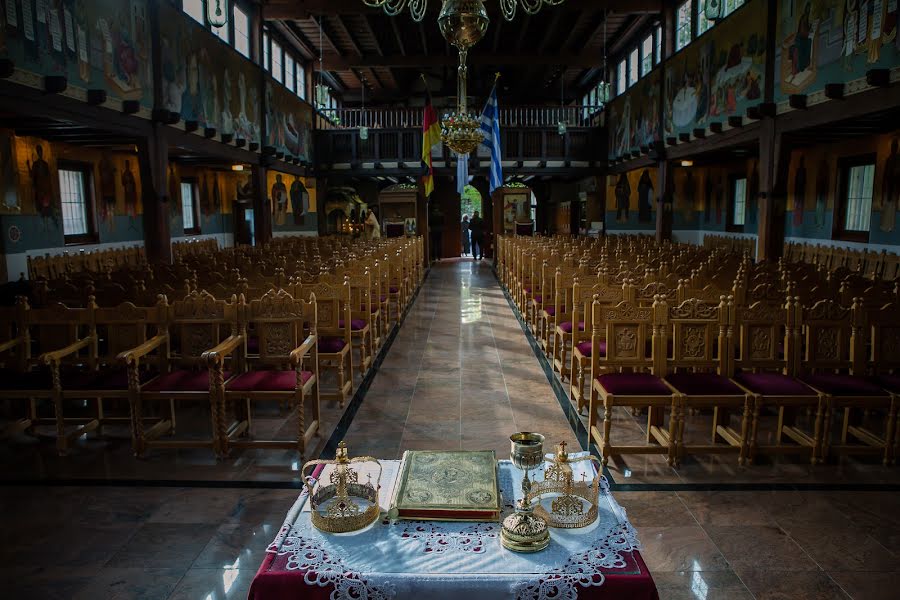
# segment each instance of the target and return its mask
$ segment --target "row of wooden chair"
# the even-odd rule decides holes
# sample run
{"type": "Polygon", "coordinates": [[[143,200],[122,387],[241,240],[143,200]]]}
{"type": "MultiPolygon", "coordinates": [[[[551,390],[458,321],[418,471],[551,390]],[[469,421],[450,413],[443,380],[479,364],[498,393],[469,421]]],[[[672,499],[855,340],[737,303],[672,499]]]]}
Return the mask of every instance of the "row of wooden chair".
{"type": "Polygon", "coordinates": [[[34,309],[23,297],[15,307],[0,308],[0,356],[7,384],[0,391],[0,398],[26,402],[25,414],[10,429],[34,431],[37,426],[54,425],[58,450],[65,454],[74,438],[114,423],[129,423],[136,455],[155,447],[208,447],[221,457],[234,447],[295,448],[301,455],[320,424],[319,397],[336,400],[341,406],[352,396],[354,363],[361,378],[372,367],[376,352],[411,300],[424,275],[420,240],[404,239],[376,245],[367,258],[336,273],[326,273],[307,281],[281,279],[285,285],[239,289],[259,294],[220,297],[187,284],[185,292],[172,300],[163,295],[153,304],[122,303],[112,307],[100,306],[91,296],[82,308],[55,303],[34,309]],[[258,400],[275,400],[296,407],[298,423],[292,439],[267,440],[251,439],[251,404],[258,400]],[[211,424],[208,435],[175,437],[177,405],[209,401],[211,424]],[[320,374],[334,370],[336,383],[320,393],[320,374]],[[40,410],[41,400],[52,405],[51,417],[40,410]],[[306,425],[305,405],[310,407],[311,421],[306,425]],[[379,260],[373,257],[379,250],[388,252],[379,260]]]}
{"type": "Polygon", "coordinates": [[[898,383],[894,372],[900,364],[899,343],[900,325],[893,327],[890,320],[900,306],[895,287],[867,279],[866,300],[845,297],[860,288],[853,278],[845,276],[839,289],[845,302],[824,296],[828,278],[815,269],[805,288],[790,280],[798,271],[783,263],[776,267],[752,264],[745,253],[662,244],[643,239],[586,242],[508,237],[500,239],[498,274],[562,379],[570,379],[571,397],[580,412],[587,408],[590,430],[604,457],[633,452],[662,452],[674,464],[686,453],[736,451],[742,464],[759,452],[808,451],[811,462],[820,462],[832,452],[878,452],[885,463],[895,462],[898,383]],[[647,445],[621,446],[610,441],[613,407],[624,406],[648,411],[647,445]],[[712,409],[713,425],[710,443],[685,441],[683,413],[712,409]],[[778,415],[772,442],[760,443],[760,415],[773,411],[778,415]],[[813,340],[836,339],[838,358],[828,363],[813,340]],[[831,443],[832,418],[844,411],[839,443],[831,443]],[[810,431],[803,431],[795,417],[797,412],[815,415],[810,431]],[[826,327],[826,310],[844,312],[826,327]],[[586,371],[590,377],[589,394],[584,393],[586,371]],[[739,426],[730,423],[732,413],[739,415],[739,426]],[[662,426],[666,410],[670,414],[668,427],[662,426]],[[681,265],[665,257],[675,255],[681,265]],[[622,252],[632,252],[631,262],[622,252]]]}

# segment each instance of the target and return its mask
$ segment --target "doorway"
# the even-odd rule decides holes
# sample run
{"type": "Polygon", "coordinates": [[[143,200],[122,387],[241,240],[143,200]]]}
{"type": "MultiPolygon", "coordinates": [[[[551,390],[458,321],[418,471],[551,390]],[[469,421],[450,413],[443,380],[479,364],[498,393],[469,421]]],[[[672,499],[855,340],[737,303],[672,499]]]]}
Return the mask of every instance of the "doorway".
{"type": "MultiPolygon", "coordinates": [[[[460,218],[461,222],[460,229],[461,236],[460,253],[464,256],[473,256],[473,249],[471,245],[471,236],[467,222],[470,221],[476,211],[486,224],[482,195],[474,186],[467,184],[464,188],[460,198],[460,218]],[[464,227],[462,222],[466,222],[464,227]]],[[[483,228],[486,235],[488,231],[487,227],[483,228]]]]}

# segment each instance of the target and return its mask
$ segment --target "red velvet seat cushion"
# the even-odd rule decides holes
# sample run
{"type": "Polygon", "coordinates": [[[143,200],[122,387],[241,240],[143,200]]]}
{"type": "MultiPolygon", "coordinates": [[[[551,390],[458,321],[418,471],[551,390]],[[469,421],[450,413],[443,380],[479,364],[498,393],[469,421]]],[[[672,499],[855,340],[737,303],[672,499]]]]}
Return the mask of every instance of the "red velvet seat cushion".
{"type": "Polygon", "coordinates": [[[815,396],[816,392],[796,379],[780,373],[743,373],[737,373],[734,379],[740,384],[751,391],[764,396],[815,396]]]}
{"type": "Polygon", "coordinates": [[[540,295],[538,295],[533,298],[533,301],[538,304],[542,303],[543,299],[544,298],[540,295]]]}
{"type": "Polygon", "coordinates": [[[744,396],[745,392],[726,377],[713,373],[674,373],[666,376],[666,381],[682,393],[693,396],[744,396]]]}
{"type": "MultiPolygon", "coordinates": [[[[164,374],[152,380],[141,388],[147,392],[201,392],[209,389],[209,372],[205,370],[178,369],[169,373],[164,374]]],[[[224,378],[227,380],[230,376],[230,372],[225,371],[224,378]]]]}
{"type": "Polygon", "coordinates": [[[390,286],[389,289],[389,293],[394,294],[400,293],[399,292],[399,288],[395,286],[390,286]]]}
{"type": "Polygon", "coordinates": [[[662,380],[654,375],[645,373],[613,373],[599,375],[596,379],[606,391],[614,395],[633,396],[667,396],[673,394],[662,380]]]}
{"type": "MultiPolygon", "coordinates": [[[[351,319],[350,326],[352,331],[360,331],[364,329],[367,325],[366,321],[362,319],[351,319]]],[[[339,327],[342,328],[345,326],[345,322],[342,318],[339,322],[339,327]]]]}
{"type": "MultiPolygon", "coordinates": [[[[559,324],[559,328],[566,333],[572,333],[573,329],[573,324],[571,321],[567,321],[559,324]]],[[[585,331],[585,322],[580,320],[578,326],[580,331],[585,331]]]]}
{"type": "MultiPolygon", "coordinates": [[[[547,315],[552,317],[556,315],[556,307],[554,306],[546,306],[542,308],[547,314],[547,315]]],[[[562,307],[560,311],[565,312],[565,307],[562,307]]]]}
{"type": "Polygon", "coordinates": [[[346,345],[344,338],[330,337],[319,338],[318,345],[318,351],[324,353],[329,354],[338,353],[342,351],[346,345]]]}
{"type": "MultiPolygon", "coordinates": [[[[293,391],[296,387],[297,376],[294,370],[259,370],[244,373],[227,382],[225,387],[227,391],[293,391]]],[[[302,384],[305,384],[312,376],[313,372],[301,371],[302,384]]]]}
{"type": "MultiPolygon", "coordinates": [[[[593,350],[593,346],[591,341],[584,341],[576,345],[576,348],[581,355],[585,357],[591,357],[593,350]]],[[[606,354],[607,345],[606,341],[599,342],[600,352],[600,356],[605,356],[606,354]]]]}
{"type": "Polygon", "coordinates": [[[802,376],[801,380],[814,388],[833,396],[883,396],[888,394],[883,387],[871,379],[850,375],[826,373],[820,373],[802,376]]]}

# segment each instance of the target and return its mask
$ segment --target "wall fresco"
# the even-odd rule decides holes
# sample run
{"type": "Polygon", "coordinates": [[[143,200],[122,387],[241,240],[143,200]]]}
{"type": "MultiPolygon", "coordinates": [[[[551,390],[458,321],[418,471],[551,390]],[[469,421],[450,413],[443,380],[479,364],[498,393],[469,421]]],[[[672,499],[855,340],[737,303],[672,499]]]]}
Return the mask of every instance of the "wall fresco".
{"type": "Polygon", "coordinates": [[[899,13],[897,0],[780,0],[778,9],[775,70],[777,79],[776,100],[782,101],[792,94],[809,94],[823,90],[827,83],[841,83],[864,77],[867,70],[875,68],[891,68],[900,64],[900,40],[897,35],[899,13]]]}
{"type": "Polygon", "coordinates": [[[696,128],[705,128],[713,121],[724,121],[729,115],[743,115],[748,107],[757,105],[763,101],[766,43],[765,37],[766,7],[764,0],[754,0],[744,5],[668,60],[665,69],[665,110],[664,129],[666,137],[691,132],[696,128]]]}
{"type": "Polygon", "coordinates": [[[608,109],[608,125],[611,136],[609,147],[609,158],[616,158],[661,139],[659,127],[659,102],[661,69],[657,68],[641,79],[625,94],[619,96],[610,103],[608,109]]]}
{"type": "Polygon", "coordinates": [[[11,59],[17,68],[42,76],[65,76],[72,87],[105,90],[111,99],[139,101],[145,108],[153,108],[152,62],[147,0],[2,0],[0,14],[0,55],[11,59]]]}
{"type": "Polygon", "coordinates": [[[296,95],[273,79],[267,78],[265,91],[266,95],[266,127],[267,137],[265,145],[273,147],[278,151],[305,161],[312,162],[312,109],[310,105],[299,99],[296,95]]]}

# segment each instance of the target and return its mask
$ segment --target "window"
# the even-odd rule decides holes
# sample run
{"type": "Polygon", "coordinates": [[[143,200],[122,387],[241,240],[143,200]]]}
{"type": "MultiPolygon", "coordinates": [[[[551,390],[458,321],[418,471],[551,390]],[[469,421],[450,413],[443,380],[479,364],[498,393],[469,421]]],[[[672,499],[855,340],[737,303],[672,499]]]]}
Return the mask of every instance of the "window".
{"type": "Polygon", "coordinates": [[[297,90],[296,91],[298,96],[303,99],[306,99],[306,75],[305,68],[301,62],[297,62],[296,67],[297,90]]]}
{"type": "Polygon", "coordinates": [[[183,11],[186,13],[202,25],[205,25],[204,0],[183,0],[183,11]]]}
{"type": "Polygon", "coordinates": [[[690,43],[692,36],[692,31],[691,22],[692,18],[691,11],[691,0],[688,0],[678,7],[676,15],[676,51],[681,49],[690,43]]]}
{"type": "Polygon", "coordinates": [[[296,91],[295,72],[295,62],[292,56],[286,53],[284,66],[285,70],[285,84],[288,89],[292,91],[296,91]]]}
{"type": "Polygon", "coordinates": [[[738,8],[744,4],[745,0],[725,0],[725,7],[724,14],[725,16],[729,15],[733,12],[738,8]]]}
{"type": "Polygon", "coordinates": [[[283,50],[280,44],[273,40],[271,43],[271,72],[274,78],[279,82],[283,82],[283,50]]]}
{"type": "Polygon", "coordinates": [[[840,228],[838,232],[840,238],[867,242],[870,226],[875,168],[873,155],[848,159],[841,161],[842,189],[841,197],[840,228]]]}
{"type": "Polygon", "coordinates": [[[234,45],[236,50],[248,59],[251,56],[250,49],[250,26],[248,14],[241,9],[237,4],[233,4],[233,11],[234,33],[234,45]]]}
{"type": "Polygon", "coordinates": [[[617,70],[617,95],[624,93],[627,87],[627,60],[622,60],[619,64],[617,70]]]}
{"type": "Polygon", "coordinates": [[[263,68],[266,70],[270,70],[270,38],[268,34],[264,32],[263,37],[263,68]]]}
{"type": "Polygon", "coordinates": [[[653,67],[653,35],[649,34],[643,41],[641,47],[641,67],[640,76],[643,77],[651,71],[653,67]]]}
{"type": "Polygon", "coordinates": [[[662,26],[658,25],[656,29],[655,40],[655,64],[659,64],[662,59],[662,26]]]}
{"type": "Polygon", "coordinates": [[[194,234],[200,232],[197,216],[198,212],[195,182],[191,180],[182,180],[181,185],[181,197],[183,224],[184,232],[194,234]]]}
{"type": "Polygon", "coordinates": [[[94,241],[93,220],[92,208],[89,202],[89,172],[86,168],[78,167],[62,168],[58,170],[60,188],[63,230],[66,243],[74,243],[94,241]]]}
{"type": "Polygon", "coordinates": [[[706,14],[706,6],[707,0],[697,0],[696,6],[697,8],[697,35],[699,36],[711,28],[716,23],[707,19],[706,14]]]}
{"type": "Polygon", "coordinates": [[[629,87],[637,82],[639,78],[639,49],[635,48],[630,54],[628,59],[629,63],[629,72],[628,83],[629,87]]]}
{"type": "Polygon", "coordinates": [[[747,178],[733,178],[732,183],[731,216],[729,225],[733,226],[737,230],[743,230],[746,220],[747,198],[747,178]]]}

